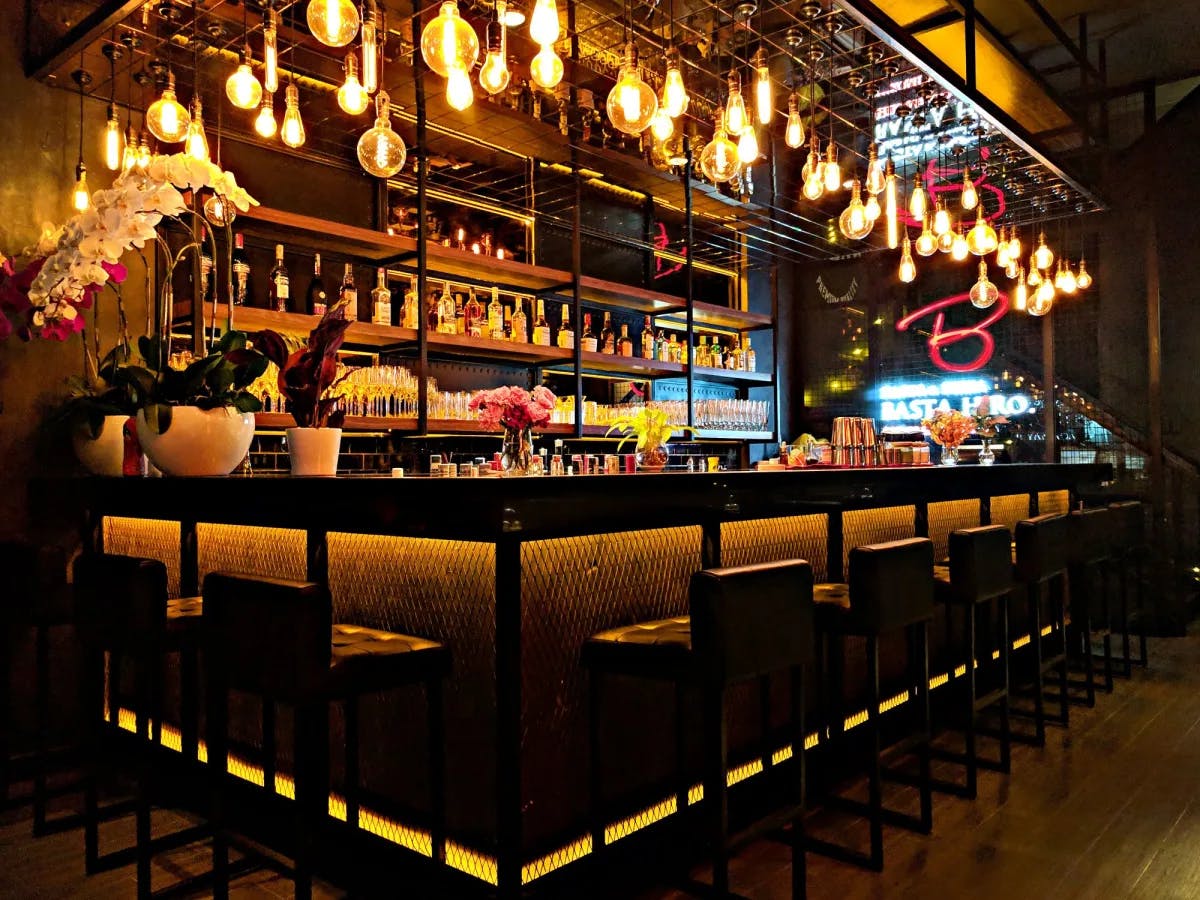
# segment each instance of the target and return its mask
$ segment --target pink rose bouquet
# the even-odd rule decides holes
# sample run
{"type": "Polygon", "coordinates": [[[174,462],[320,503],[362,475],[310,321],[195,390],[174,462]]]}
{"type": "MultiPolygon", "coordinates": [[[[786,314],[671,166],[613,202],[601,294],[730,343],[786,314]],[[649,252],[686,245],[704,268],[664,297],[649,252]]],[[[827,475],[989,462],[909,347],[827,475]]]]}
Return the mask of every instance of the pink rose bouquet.
{"type": "Polygon", "coordinates": [[[520,429],[542,426],[549,421],[557,399],[551,391],[543,386],[535,387],[531,392],[515,386],[506,386],[477,392],[470,401],[469,408],[479,414],[480,421],[490,429],[520,429]]]}

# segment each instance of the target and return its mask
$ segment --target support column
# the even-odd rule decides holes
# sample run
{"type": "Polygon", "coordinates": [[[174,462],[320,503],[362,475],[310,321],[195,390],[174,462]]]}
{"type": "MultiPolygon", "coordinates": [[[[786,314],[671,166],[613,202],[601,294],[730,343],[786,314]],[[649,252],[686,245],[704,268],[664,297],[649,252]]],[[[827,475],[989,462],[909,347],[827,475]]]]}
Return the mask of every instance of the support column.
{"type": "Polygon", "coordinates": [[[1048,463],[1057,462],[1057,440],[1056,391],[1054,327],[1053,314],[1042,316],[1043,370],[1043,425],[1045,433],[1044,461],[1048,463]]]}

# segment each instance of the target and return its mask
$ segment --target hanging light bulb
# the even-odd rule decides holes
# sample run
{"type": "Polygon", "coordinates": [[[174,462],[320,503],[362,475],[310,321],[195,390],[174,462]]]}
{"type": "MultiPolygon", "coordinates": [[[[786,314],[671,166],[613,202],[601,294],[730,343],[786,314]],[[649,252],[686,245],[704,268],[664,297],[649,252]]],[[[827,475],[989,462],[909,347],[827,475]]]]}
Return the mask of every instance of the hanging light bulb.
{"type": "Polygon", "coordinates": [[[469,73],[465,69],[453,68],[448,75],[446,83],[446,96],[448,104],[454,109],[461,112],[473,105],[474,95],[469,73]]]}
{"type": "Polygon", "coordinates": [[[826,193],[834,193],[842,188],[842,178],[840,166],[838,162],[837,144],[831,140],[827,146],[823,178],[826,193]]]}
{"type": "Polygon", "coordinates": [[[390,178],[403,168],[407,156],[404,140],[391,128],[390,113],[390,98],[386,91],[381,90],[376,97],[376,117],[374,125],[360,137],[357,146],[357,153],[361,166],[371,175],[382,178],[390,178]]]}
{"type": "Polygon", "coordinates": [[[793,93],[789,98],[789,110],[785,134],[785,142],[790,149],[799,149],[804,143],[805,136],[802,120],[799,113],[797,96],[793,93]]]}
{"type": "Polygon", "coordinates": [[[1053,283],[1056,290],[1062,290],[1063,288],[1064,278],[1062,260],[1057,262],[1053,283]]]}
{"type": "Polygon", "coordinates": [[[940,235],[935,234],[938,250],[943,253],[950,253],[953,248],[955,235],[953,227],[940,235]]]}
{"type": "Polygon", "coordinates": [[[312,35],[322,43],[332,47],[341,47],[350,43],[358,33],[360,22],[359,13],[352,0],[309,0],[307,11],[307,22],[312,35]]]}
{"type": "Polygon", "coordinates": [[[670,116],[664,107],[659,106],[651,123],[650,128],[653,135],[659,143],[664,143],[671,137],[675,130],[674,120],[670,116]]]}
{"type": "Polygon", "coordinates": [[[1080,290],[1086,290],[1091,287],[1093,281],[1092,277],[1086,268],[1085,260],[1081,257],[1079,265],[1077,279],[1076,278],[1077,286],[1080,290]]]}
{"type": "Polygon", "coordinates": [[[757,73],[756,86],[756,109],[759,125],[768,125],[772,119],[774,108],[773,89],[770,76],[769,61],[766,49],[761,46],[756,52],[752,61],[757,73]]]}
{"type": "Polygon", "coordinates": [[[1026,282],[1029,287],[1038,287],[1042,282],[1042,277],[1036,263],[1031,259],[1029,271],[1026,277],[1026,282]]]}
{"type": "Polygon", "coordinates": [[[1039,236],[1039,243],[1034,254],[1034,260],[1036,267],[1044,271],[1048,270],[1054,261],[1054,255],[1045,242],[1045,236],[1043,231],[1039,236]]]}
{"type": "Polygon", "coordinates": [[[998,244],[997,234],[990,224],[983,217],[982,208],[977,208],[976,224],[971,228],[967,238],[970,251],[974,256],[985,256],[997,250],[998,244]]]}
{"type": "Polygon", "coordinates": [[[534,82],[544,89],[551,90],[562,80],[564,69],[561,59],[554,50],[552,44],[545,44],[531,62],[530,67],[530,73],[534,82]]]}
{"type": "Polygon", "coordinates": [[[448,0],[441,4],[438,15],[424,26],[421,36],[421,51],[423,59],[433,72],[445,78],[456,68],[470,73],[478,58],[479,42],[473,27],[460,16],[455,0],[448,0]]]}
{"type": "Polygon", "coordinates": [[[655,92],[640,76],[636,45],[631,39],[625,46],[625,60],[616,83],[609,93],[606,102],[606,109],[609,120],[616,129],[626,134],[637,135],[647,130],[657,111],[658,101],[655,92]]]}
{"type": "Polygon", "coordinates": [[[999,290],[988,278],[988,270],[986,261],[981,260],[979,264],[979,278],[969,291],[970,302],[977,308],[984,309],[991,307],[999,299],[999,290]]]}
{"type": "Polygon", "coordinates": [[[898,274],[901,282],[906,283],[910,283],[916,278],[916,269],[915,262],[912,256],[910,240],[906,232],[903,240],[902,247],[902,251],[898,274]]]}
{"type": "MultiPolygon", "coordinates": [[[[510,82],[511,74],[507,66],[505,30],[501,20],[497,19],[488,23],[486,32],[487,52],[479,73],[479,85],[490,95],[495,95],[505,90],[510,82]]],[[[498,0],[498,13],[504,0],[498,0]]]]}
{"type": "MultiPolygon", "coordinates": [[[[886,164],[885,185],[885,211],[887,231],[887,244],[890,249],[895,249],[898,243],[899,232],[897,186],[897,177],[893,162],[889,156],[886,164]]],[[[907,239],[907,229],[904,235],[907,239]]]]}
{"type": "Polygon", "coordinates": [[[938,251],[938,240],[930,228],[929,218],[927,216],[923,221],[922,231],[915,243],[915,247],[918,253],[925,257],[931,256],[938,251]]]}
{"type": "Polygon", "coordinates": [[[933,219],[933,230],[935,235],[940,237],[950,231],[951,227],[951,219],[948,212],[941,202],[937,201],[935,209],[935,213],[933,219]]]}
{"type": "Polygon", "coordinates": [[[1061,286],[1062,292],[1068,295],[1072,295],[1076,293],[1078,286],[1078,280],[1068,261],[1064,265],[1063,282],[1061,286]]]}
{"type": "Polygon", "coordinates": [[[743,130],[748,126],[749,122],[744,100],[741,93],[741,83],[740,76],[736,70],[731,70],[728,77],[728,96],[726,104],[725,125],[727,133],[735,137],[740,136],[743,130]]]}
{"type": "Polygon", "coordinates": [[[802,193],[805,198],[811,201],[816,201],[824,195],[825,190],[823,174],[825,165],[814,142],[814,146],[810,151],[802,173],[803,179],[802,193]]]}
{"type": "Polygon", "coordinates": [[[968,243],[966,238],[962,231],[961,222],[953,233],[951,247],[949,252],[952,259],[959,262],[966,260],[970,254],[968,243]]]}
{"type": "Polygon", "coordinates": [[[705,177],[714,183],[730,181],[740,170],[737,146],[729,138],[724,126],[725,114],[724,108],[718,108],[715,118],[715,130],[713,139],[705,147],[700,157],[700,168],[705,177]]]}
{"type": "Polygon", "coordinates": [[[882,211],[877,195],[873,194],[869,194],[864,205],[865,210],[868,217],[873,224],[878,219],[882,211]]]}
{"type": "Polygon", "coordinates": [[[122,156],[121,149],[122,134],[116,112],[116,105],[110,104],[108,108],[108,117],[105,128],[104,139],[104,155],[106,167],[111,171],[116,171],[120,169],[122,156]]]}
{"type": "Polygon", "coordinates": [[[669,166],[677,167],[681,167],[685,165],[687,161],[682,133],[675,131],[663,144],[663,155],[669,166]]]}
{"type": "MultiPolygon", "coordinates": [[[[370,0],[365,6],[360,35],[361,45],[361,79],[362,85],[367,94],[373,94],[378,88],[378,60],[379,56],[378,37],[378,11],[374,2],[370,0]]],[[[505,0],[497,0],[497,8],[502,9],[505,0]]]]}
{"type": "Polygon", "coordinates": [[[854,178],[851,190],[851,199],[849,204],[839,217],[838,225],[841,232],[848,240],[863,240],[873,228],[874,220],[868,216],[861,198],[861,184],[858,178],[854,178]]]}
{"type": "Polygon", "coordinates": [[[176,143],[182,141],[187,134],[190,121],[189,113],[177,100],[175,92],[175,81],[173,73],[168,72],[167,84],[160,97],[153,102],[146,112],[146,125],[154,136],[165,143],[176,143]]]}
{"type": "Polygon", "coordinates": [[[1013,300],[1013,307],[1015,311],[1026,311],[1028,304],[1028,293],[1024,278],[1024,266],[1020,266],[1019,272],[1013,300]]]}
{"type": "Polygon", "coordinates": [[[298,90],[294,83],[289,83],[285,91],[285,110],[281,130],[281,138],[286,145],[293,148],[298,148],[304,144],[306,135],[298,104],[298,90]]]}
{"type": "Polygon", "coordinates": [[[225,199],[222,195],[213,193],[205,202],[203,208],[206,219],[214,226],[223,227],[231,224],[236,218],[236,207],[225,199]]]}
{"type": "Polygon", "coordinates": [[[1018,233],[1015,227],[1011,227],[1009,232],[1008,251],[1011,260],[1019,261],[1022,255],[1023,249],[1018,233]]]}
{"type": "Polygon", "coordinates": [[[247,110],[255,108],[260,103],[262,92],[262,87],[253,72],[251,65],[250,49],[247,45],[242,61],[237,68],[227,79],[225,87],[227,96],[232,105],[238,108],[247,110]]]}
{"type": "Polygon", "coordinates": [[[130,123],[125,136],[125,141],[121,164],[121,169],[122,173],[128,173],[136,167],[138,158],[138,140],[136,131],[130,123]]]}
{"type": "Polygon", "coordinates": [[[1034,295],[1033,301],[1028,306],[1028,312],[1035,316],[1043,316],[1051,310],[1056,294],[1054,287],[1050,279],[1046,278],[1042,280],[1034,295]]]}
{"type": "Polygon", "coordinates": [[[370,100],[368,93],[358,77],[358,65],[356,56],[352,53],[346,57],[345,66],[345,78],[337,93],[338,104],[343,111],[351,115],[358,115],[365,111],[369,104],[370,100]]]}
{"type": "Polygon", "coordinates": [[[912,218],[919,220],[925,220],[928,206],[927,197],[920,174],[914,174],[913,187],[909,200],[909,211],[912,218]]]}
{"type": "Polygon", "coordinates": [[[996,250],[997,257],[996,262],[1000,268],[1006,268],[1010,258],[1006,226],[1002,226],[999,233],[999,241],[996,250]]]}
{"type": "Polygon", "coordinates": [[[868,153],[865,186],[868,193],[872,195],[876,195],[882,192],[885,186],[885,168],[883,162],[879,160],[876,145],[872,142],[868,148],[868,153]]]}
{"type": "Polygon", "coordinates": [[[192,112],[185,142],[185,151],[196,160],[209,161],[209,148],[204,127],[202,105],[199,95],[193,98],[192,112]]]}
{"type": "Polygon", "coordinates": [[[1010,257],[1005,272],[1006,277],[1011,280],[1019,277],[1024,279],[1024,270],[1016,257],[1010,257]]]}
{"type": "Polygon", "coordinates": [[[84,212],[89,208],[90,202],[90,192],[86,178],[86,167],[81,160],[77,165],[76,170],[76,177],[77,179],[72,192],[72,206],[78,212],[84,212]]]}
{"type": "Polygon", "coordinates": [[[144,173],[148,170],[152,155],[147,136],[144,131],[140,136],[138,146],[136,168],[139,172],[144,173]]]}
{"type": "Polygon", "coordinates": [[[267,93],[272,94],[276,92],[279,86],[278,75],[278,39],[277,35],[278,15],[274,9],[269,7],[266,13],[264,21],[264,69],[263,88],[267,93]]]}
{"type": "Polygon", "coordinates": [[[680,69],[678,51],[672,47],[667,50],[666,71],[663,88],[661,105],[671,118],[678,118],[687,110],[690,100],[680,69]]]}
{"type": "Polygon", "coordinates": [[[256,132],[264,138],[270,138],[274,136],[277,130],[277,124],[274,113],[273,100],[273,94],[267,90],[264,94],[260,108],[254,124],[256,132]]]}
{"type": "Polygon", "coordinates": [[[529,33],[534,42],[544,47],[558,40],[560,35],[560,27],[558,13],[555,0],[536,0],[530,22],[529,33]]]}
{"type": "Polygon", "coordinates": [[[744,164],[749,165],[757,161],[759,154],[759,146],[755,127],[751,124],[743,132],[738,141],[738,156],[740,161],[744,164]]]}
{"type": "Polygon", "coordinates": [[[973,210],[978,206],[979,198],[976,188],[970,177],[969,167],[964,167],[961,197],[961,205],[964,210],[973,210]]]}

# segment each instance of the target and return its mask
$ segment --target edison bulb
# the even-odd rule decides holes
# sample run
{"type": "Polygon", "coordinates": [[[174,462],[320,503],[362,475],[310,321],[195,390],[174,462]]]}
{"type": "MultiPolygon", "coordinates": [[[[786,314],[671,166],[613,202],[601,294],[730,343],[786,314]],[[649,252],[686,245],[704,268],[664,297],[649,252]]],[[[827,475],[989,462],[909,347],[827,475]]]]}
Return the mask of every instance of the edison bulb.
{"type": "Polygon", "coordinates": [[[530,73],[533,80],[536,84],[544,89],[553,89],[562,79],[564,70],[562,60],[556,53],[551,44],[545,44],[532,60],[530,66],[530,73]]]}
{"type": "Polygon", "coordinates": [[[953,248],[955,232],[951,229],[940,235],[935,235],[935,239],[937,243],[938,250],[944,253],[950,253],[953,248]]]}
{"type": "Polygon", "coordinates": [[[1063,281],[1060,289],[1066,294],[1071,295],[1075,293],[1078,287],[1078,280],[1071,267],[1069,261],[1064,267],[1063,281]]]}
{"type": "Polygon", "coordinates": [[[151,104],[146,113],[146,125],[154,136],[165,143],[176,143],[182,141],[187,133],[190,122],[190,116],[186,109],[178,102],[175,92],[175,81],[173,73],[168,73],[168,81],[160,97],[151,104]]]}
{"type": "Polygon", "coordinates": [[[960,262],[966,260],[970,254],[969,248],[967,240],[960,227],[954,231],[951,247],[949,251],[952,259],[960,262]]]}
{"type": "Polygon", "coordinates": [[[988,278],[986,262],[981,261],[979,265],[979,278],[969,291],[970,302],[977,308],[984,309],[991,307],[999,299],[999,292],[997,288],[988,278]]]}
{"type": "Polygon", "coordinates": [[[970,251],[975,256],[985,256],[996,250],[998,246],[998,240],[995,230],[983,217],[981,208],[977,212],[976,224],[970,229],[967,239],[970,251]]]}
{"type": "Polygon", "coordinates": [[[446,96],[448,104],[457,111],[463,111],[472,105],[474,97],[470,76],[466,70],[456,68],[451,70],[446,82],[446,96]]]}
{"type": "Polygon", "coordinates": [[[322,43],[332,47],[341,47],[350,43],[358,33],[360,22],[358,10],[352,0],[310,0],[307,9],[307,22],[312,35],[322,43]]]}
{"type": "Polygon", "coordinates": [[[364,90],[369,94],[373,94],[378,88],[378,27],[376,19],[377,13],[371,4],[364,16],[361,28],[361,80],[364,90]]]}
{"type": "Polygon", "coordinates": [[[255,108],[259,104],[262,94],[262,87],[253,72],[247,54],[243,61],[229,77],[225,84],[226,94],[231,104],[238,108],[247,110],[255,108]]]}
{"type": "Polygon", "coordinates": [[[656,140],[660,143],[664,143],[671,137],[675,130],[674,121],[665,109],[661,105],[655,114],[650,126],[651,131],[656,140]]]}
{"type": "Polygon", "coordinates": [[[148,170],[152,155],[148,140],[144,131],[139,138],[136,167],[138,171],[144,173],[148,170]]]}
{"type": "Polygon", "coordinates": [[[1055,298],[1055,290],[1052,283],[1049,279],[1043,279],[1037,289],[1028,305],[1029,314],[1035,316],[1042,316],[1050,312],[1055,298]]]}
{"type": "Polygon", "coordinates": [[[921,220],[925,220],[927,209],[927,197],[919,174],[914,175],[912,192],[909,199],[909,212],[914,219],[921,220]]]}
{"type": "Polygon", "coordinates": [[[759,146],[756,133],[756,128],[749,126],[743,132],[738,141],[738,156],[740,161],[744,164],[748,165],[754,163],[759,158],[759,146]]]}
{"type": "Polygon", "coordinates": [[[948,212],[940,201],[936,205],[936,210],[933,219],[933,230],[936,236],[940,237],[950,231],[951,227],[951,220],[948,212]]]}
{"type": "Polygon", "coordinates": [[[1085,260],[1081,258],[1076,280],[1077,286],[1080,290],[1087,290],[1092,285],[1093,281],[1092,277],[1086,268],[1085,260]]]}
{"type": "Polygon", "coordinates": [[[1022,245],[1018,234],[1014,226],[1009,232],[1008,251],[1010,259],[1019,261],[1022,255],[1022,245]]]}
{"type": "Polygon", "coordinates": [[[560,27],[558,13],[555,0],[536,0],[530,21],[529,33],[533,40],[544,47],[558,40],[560,35],[560,27]]]}
{"type": "Polygon", "coordinates": [[[873,228],[874,220],[868,216],[861,198],[861,185],[857,177],[853,183],[851,191],[851,199],[849,204],[839,217],[839,229],[846,238],[852,240],[863,240],[873,228]]]}
{"type": "Polygon", "coordinates": [[[717,109],[714,137],[705,147],[700,157],[700,167],[702,172],[711,182],[718,183],[728,181],[736,175],[740,168],[737,146],[730,140],[724,128],[724,109],[717,109]]]}
{"type": "Polygon", "coordinates": [[[916,278],[916,267],[911,251],[911,243],[906,233],[903,240],[902,251],[898,274],[901,282],[906,283],[910,283],[916,278]]]}
{"type": "MultiPolygon", "coordinates": [[[[488,22],[487,33],[487,54],[478,76],[480,85],[489,95],[495,95],[505,90],[510,82],[511,74],[507,65],[505,45],[504,25],[499,21],[488,22]]],[[[503,0],[497,1],[503,6],[503,0]]]]}
{"type": "Polygon", "coordinates": [[[837,145],[831,140],[827,146],[823,178],[824,188],[827,193],[834,193],[842,188],[842,178],[840,166],[837,157],[837,145]]]}
{"type": "Polygon", "coordinates": [[[925,257],[931,256],[938,251],[937,237],[931,231],[928,216],[923,221],[922,231],[915,243],[916,252],[925,257]]]}
{"type": "Polygon", "coordinates": [[[1005,269],[1005,276],[1011,280],[1019,277],[1024,279],[1024,270],[1015,256],[1010,258],[1005,269]]]}
{"type": "Polygon", "coordinates": [[[805,137],[802,120],[798,108],[797,97],[793,94],[789,99],[789,110],[787,123],[785,131],[785,142],[789,148],[797,149],[803,145],[805,137]]]}
{"type": "Polygon", "coordinates": [[[1010,254],[1006,227],[1002,226],[999,232],[999,242],[996,249],[997,257],[996,261],[998,266],[1002,268],[1006,268],[1010,258],[1010,254]]]}
{"type": "Polygon", "coordinates": [[[887,244],[890,249],[895,249],[898,243],[899,232],[897,186],[897,178],[891,158],[887,161],[885,181],[885,210],[887,233],[887,244]]]}
{"type": "Polygon", "coordinates": [[[655,91],[640,77],[636,47],[633,41],[628,41],[625,50],[625,61],[616,84],[607,96],[606,109],[609,120],[617,130],[630,135],[638,135],[648,128],[659,106],[655,91]]]}
{"type": "Polygon", "coordinates": [[[277,36],[278,14],[273,8],[268,8],[264,21],[264,70],[263,89],[269,93],[275,93],[279,88],[278,73],[278,40],[277,36]]]}
{"type": "Polygon", "coordinates": [[[196,160],[209,161],[209,148],[204,128],[202,106],[201,99],[197,95],[193,100],[193,109],[185,143],[185,151],[196,160]]]}
{"type": "Polygon", "coordinates": [[[670,118],[678,118],[687,110],[690,100],[680,69],[676,52],[670,51],[669,53],[662,95],[662,104],[670,118]]]}
{"type": "Polygon", "coordinates": [[[86,178],[86,167],[81,161],[77,166],[76,170],[77,180],[74,186],[72,194],[72,205],[75,210],[79,212],[83,212],[87,210],[90,204],[90,193],[86,178]]]}
{"type": "Polygon", "coordinates": [[[364,85],[358,80],[357,61],[355,55],[351,54],[346,57],[346,73],[344,81],[337,91],[338,104],[343,111],[351,115],[358,115],[366,110],[370,101],[368,93],[364,85]]]}
{"type": "Polygon", "coordinates": [[[431,71],[447,79],[455,68],[468,72],[473,68],[477,60],[479,49],[479,41],[473,27],[460,16],[456,1],[448,0],[440,5],[438,15],[426,25],[421,34],[421,54],[431,71]]]}
{"type": "Polygon", "coordinates": [[[235,206],[219,194],[212,194],[204,203],[203,208],[205,216],[212,225],[219,227],[227,226],[235,220],[237,211],[235,206]]]}
{"type": "Polygon", "coordinates": [[[804,181],[802,191],[805,198],[811,201],[819,200],[823,196],[825,191],[821,167],[812,167],[811,171],[804,181]]]}
{"type": "Polygon", "coordinates": [[[393,176],[403,168],[406,158],[406,147],[402,137],[392,129],[390,118],[390,98],[386,91],[381,90],[376,97],[376,119],[374,125],[361,136],[357,145],[357,153],[360,163],[367,172],[377,177],[386,178],[393,176]]]}
{"type": "Polygon", "coordinates": [[[281,129],[281,138],[286,145],[293,148],[298,148],[305,143],[306,135],[298,104],[298,90],[294,84],[289,83],[285,92],[285,112],[281,129]]]}
{"type": "Polygon", "coordinates": [[[878,198],[875,194],[868,194],[867,200],[865,201],[864,206],[867,216],[873,223],[878,219],[882,211],[878,198]]]}
{"type": "Polygon", "coordinates": [[[1064,283],[1064,274],[1062,262],[1060,261],[1057,265],[1053,283],[1056,290],[1062,290],[1064,283]]]}
{"type": "Polygon", "coordinates": [[[755,90],[757,119],[760,125],[768,125],[773,117],[773,92],[767,54],[764,48],[760,47],[756,54],[754,62],[757,75],[755,90]]]}
{"type": "Polygon", "coordinates": [[[725,109],[725,126],[728,133],[734,136],[740,136],[749,123],[744,100],[741,93],[741,86],[740,77],[736,71],[731,71],[728,78],[728,96],[725,109]]]}
{"type": "Polygon", "coordinates": [[[116,171],[121,168],[122,154],[121,149],[122,134],[114,105],[110,105],[104,135],[104,155],[106,167],[111,171],[116,171]]]}
{"type": "Polygon", "coordinates": [[[964,210],[973,210],[979,205],[979,197],[975,186],[970,177],[969,167],[964,167],[961,197],[961,205],[964,210]]]}
{"type": "Polygon", "coordinates": [[[123,173],[128,173],[136,167],[138,159],[138,143],[137,134],[132,125],[130,125],[125,136],[125,142],[121,165],[121,169],[123,173]]]}
{"type": "Polygon", "coordinates": [[[1021,268],[1014,293],[1013,302],[1013,307],[1015,311],[1026,311],[1028,304],[1028,293],[1026,285],[1024,281],[1024,271],[1022,266],[1021,268]]]}
{"type": "Polygon", "coordinates": [[[1048,270],[1054,261],[1054,255],[1045,242],[1045,237],[1044,232],[1039,235],[1039,243],[1034,255],[1034,260],[1036,267],[1044,271],[1048,270]]]}
{"type": "Polygon", "coordinates": [[[1036,287],[1040,286],[1042,279],[1040,272],[1035,263],[1031,259],[1031,264],[1026,279],[1026,283],[1031,287],[1036,287]]]}
{"type": "Polygon", "coordinates": [[[884,165],[879,159],[876,145],[873,143],[868,146],[868,157],[866,175],[864,186],[869,194],[876,195],[882,192],[885,186],[885,176],[884,165]]]}
{"type": "Polygon", "coordinates": [[[257,133],[264,138],[270,138],[274,136],[277,130],[277,124],[274,113],[272,92],[265,92],[258,114],[255,119],[254,125],[257,133]]]}

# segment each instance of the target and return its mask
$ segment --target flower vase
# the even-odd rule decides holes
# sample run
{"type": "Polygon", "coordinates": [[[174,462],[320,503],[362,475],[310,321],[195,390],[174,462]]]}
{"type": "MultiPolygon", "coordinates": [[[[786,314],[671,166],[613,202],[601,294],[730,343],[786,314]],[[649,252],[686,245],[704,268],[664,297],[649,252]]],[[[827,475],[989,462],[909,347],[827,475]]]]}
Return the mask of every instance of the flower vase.
{"type": "Polygon", "coordinates": [[[941,466],[957,466],[959,459],[959,448],[956,444],[955,446],[943,446],[940,462],[941,466]]]}
{"type": "Polygon", "coordinates": [[[660,472],[665,468],[668,458],[668,451],[665,444],[650,446],[638,451],[635,456],[637,466],[640,471],[649,472],[660,472]]]}
{"type": "Polygon", "coordinates": [[[504,476],[523,476],[528,474],[533,457],[532,438],[532,427],[516,428],[510,428],[506,427],[504,431],[501,458],[501,469],[504,476]]]}
{"type": "Polygon", "coordinates": [[[982,438],[982,444],[983,448],[978,457],[978,464],[985,466],[993,465],[995,461],[995,455],[991,448],[990,441],[988,438],[982,438]]]}
{"type": "Polygon", "coordinates": [[[336,476],[342,429],[325,427],[321,428],[295,427],[286,430],[291,474],[299,476],[336,476]]]}

